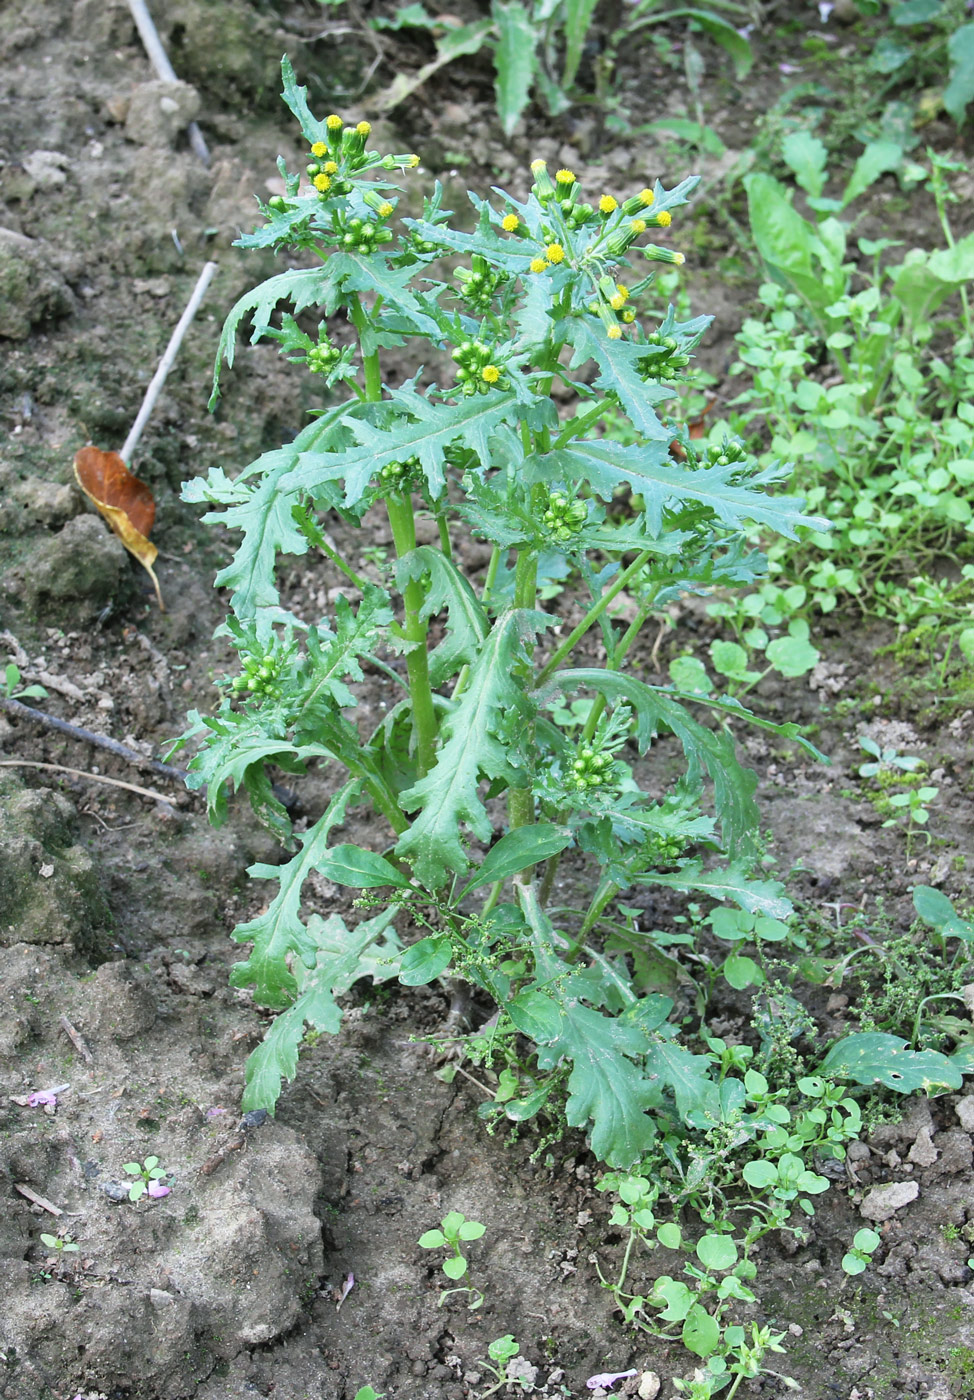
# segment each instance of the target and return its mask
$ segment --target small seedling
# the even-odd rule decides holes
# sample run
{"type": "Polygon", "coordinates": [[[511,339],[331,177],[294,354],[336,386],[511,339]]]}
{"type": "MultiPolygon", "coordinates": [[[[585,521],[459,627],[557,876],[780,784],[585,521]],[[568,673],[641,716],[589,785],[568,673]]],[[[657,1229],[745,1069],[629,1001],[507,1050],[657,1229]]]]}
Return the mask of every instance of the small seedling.
{"type": "MultiPolygon", "coordinates": [[[[441,1220],[441,1228],[426,1231],[417,1242],[422,1249],[448,1248],[453,1252],[441,1262],[443,1271],[451,1280],[457,1281],[467,1273],[468,1262],[462,1252],[461,1242],[468,1242],[480,1238],[485,1232],[485,1227],[482,1223],[467,1219],[461,1212],[451,1211],[441,1220]]],[[[456,1292],[466,1292],[472,1294],[472,1299],[468,1304],[469,1311],[479,1308],[484,1300],[484,1293],[473,1287],[465,1286],[460,1288],[443,1290],[440,1295],[439,1306],[443,1304],[447,1297],[456,1292]]]]}
{"type": "Polygon", "coordinates": [[[383,1400],[384,1393],[376,1392],[371,1385],[366,1385],[357,1391],[354,1400],[383,1400]]]}
{"type": "Polygon", "coordinates": [[[123,1172],[136,1178],[131,1184],[128,1195],[130,1201],[137,1202],[146,1194],[154,1200],[169,1194],[170,1189],[163,1181],[167,1174],[159,1165],[159,1158],[150,1154],[143,1163],[133,1162],[123,1164],[123,1172]]]}
{"type": "Polygon", "coordinates": [[[873,761],[862,764],[857,771],[861,777],[877,776],[883,769],[896,768],[906,772],[913,772],[919,765],[921,761],[918,757],[902,755],[893,747],[882,748],[870,737],[860,737],[860,747],[873,756],[873,761]]]}
{"type": "Polygon", "coordinates": [[[509,1375],[508,1365],[519,1353],[519,1345],[511,1333],[490,1342],[487,1349],[490,1360],[482,1363],[496,1378],[496,1383],[492,1385],[479,1396],[479,1400],[484,1400],[507,1384],[516,1384],[519,1378],[509,1375]]]}
{"type": "Polygon", "coordinates": [[[42,685],[32,685],[21,687],[21,674],[19,669],[14,663],[10,663],[5,667],[2,684],[0,682],[0,694],[7,699],[45,699],[48,693],[42,685]]]}
{"type": "Polygon", "coordinates": [[[52,1250],[59,1254],[79,1252],[80,1246],[68,1236],[62,1237],[56,1237],[46,1233],[42,1233],[39,1238],[48,1250],[52,1250]]]}
{"type": "Polygon", "coordinates": [[[842,1270],[851,1276],[861,1274],[871,1261],[871,1257],[881,1242],[881,1237],[875,1230],[864,1228],[856,1232],[851,1249],[844,1256],[841,1263],[842,1270]]]}

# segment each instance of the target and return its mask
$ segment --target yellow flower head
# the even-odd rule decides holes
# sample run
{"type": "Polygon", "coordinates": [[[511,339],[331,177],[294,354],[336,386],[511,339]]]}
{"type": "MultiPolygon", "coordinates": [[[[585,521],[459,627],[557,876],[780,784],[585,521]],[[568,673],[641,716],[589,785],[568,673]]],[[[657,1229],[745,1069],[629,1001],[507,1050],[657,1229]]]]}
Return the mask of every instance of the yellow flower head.
{"type": "Polygon", "coordinates": [[[383,202],[378,207],[376,211],[379,216],[383,218],[388,218],[394,211],[394,206],[388,202],[383,202]]]}
{"type": "Polygon", "coordinates": [[[599,209],[601,213],[608,215],[615,211],[618,206],[618,202],[612,195],[604,194],[599,201],[599,209]]]}
{"type": "Polygon", "coordinates": [[[316,189],[322,193],[326,192],[330,189],[332,181],[328,174],[320,173],[314,177],[313,184],[316,189]]]}
{"type": "Polygon", "coordinates": [[[654,202],[655,196],[653,191],[647,187],[640,191],[638,197],[643,206],[648,207],[654,202]]]}
{"type": "Polygon", "coordinates": [[[612,309],[619,312],[623,307],[625,303],[625,297],[621,294],[617,292],[610,299],[609,303],[612,309]]]}
{"type": "Polygon", "coordinates": [[[607,329],[607,335],[610,340],[618,340],[622,335],[622,328],[617,324],[612,324],[607,329]]]}
{"type": "Polygon", "coordinates": [[[658,227],[667,227],[671,225],[672,221],[672,216],[669,211],[661,210],[655,216],[655,222],[658,227]]]}
{"type": "Polygon", "coordinates": [[[533,273],[540,273],[544,271],[548,265],[544,258],[534,258],[529,265],[529,270],[533,273]]]}
{"type": "Polygon", "coordinates": [[[685,262],[685,255],[681,252],[678,251],[673,253],[673,261],[675,265],[682,266],[685,262]]]}
{"type": "Polygon", "coordinates": [[[420,162],[420,157],[415,154],[410,154],[406,163],[407,168],[413,169],[419,166],[420,162]]]}
{"type": "Polygon", "coordinates": [[[632,324],[636,318],[636,310],[630,307],[626,307],[621,313],[621,320],[626,324],[632,324]]]}
{"type": "Polygon", "coordinates": [[[325,174],[330,175],[336,174],[338,170],[338,166],[336,162],[331,159],[324,164],[322,168],[325,174]]]}
{"type": "Polygon", "coordinates": [[[370,123],[366,121],[362,121],[357,124],[355,129],[357,133],[364,138],[368,136],[371,132],[372,128],[370,123]]]}
{"type": "Polygon", "coordinates": [[[537,173],[547,168],[546,161],[541,159],[532,160],[530,167],[532,173],[537,173]]]}
{"type": "Polygon", "coordinates": [[[565,255],[563,247],[560,243],[555,242],[548,245],[545,250],[545,254],[547,259],[550,264],[558,264],[562,262],[565,255]]]}
{"type": "Polygon", "coordinates": [[[630,228],[633,233],[638,235],[646,231],[647,225],[645,220],[638,218],[631,221],[630,228]]]}
{"type": "Polygon", "coordinates": [[[501,372],[497,366],[492,364],[488,364],[481,370],[481,376],[484,381],[489,384],[493,384],[497,383],[501,376],[501,372]]]}
{"type": "Polygon", "coordinates": [[[568,169],[561,169],[556,172],[555,180],[557,184],[568,185],[575,183],[576,179],[575,173],[568,169]]]}
{"type": "Polygon", "coordinates": [[[615,285],[617,293],[622,297],[624,301],[628,299],[629,293],[628,287],[624,284],[619,283],[615,285]]]}
{"type": "Polygon", "coordinates": [[[502,229],[507,232],[513,232],[518,229],[520,221],[516,214],[508,213],[502,220],[502,229]]]}
{"type": "Polygon", "coordinates": [[[343,123],[342,119],[339,115],[332,114],[327,117],[325,123],[327,129],[331,132],[335,132],[343,128],[343,123]]]}
{"type": "Polygon", "coordinates": [[[328,147],[324,142],[318,141],[313,144],[311,148],[311,153],[316,157],[320,157],[326,154],[328,147]]]}

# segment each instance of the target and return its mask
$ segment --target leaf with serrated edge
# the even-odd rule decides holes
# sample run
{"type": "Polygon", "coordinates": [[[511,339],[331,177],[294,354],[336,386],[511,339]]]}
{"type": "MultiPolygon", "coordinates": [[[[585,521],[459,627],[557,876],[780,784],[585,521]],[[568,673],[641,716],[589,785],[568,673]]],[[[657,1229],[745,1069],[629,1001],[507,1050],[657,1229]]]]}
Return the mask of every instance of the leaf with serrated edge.
{"type": "Polygon", "coordinates": [[[248,1058],[245,1071],[246,1087],[242,1101],[243,1112],[261,1108],[273,1111],[280,1094],[283,1079],[292,1080],[296,1074],[299,1049],[307,1023],[319,1031],[334,1034],[339,1030],[342,1013],[334,999],[362,976],[374,975],[380,959],[394,968],[400,951],[395,932],[389,928],[393,911],[388,910],[350,931],[337,914],[324,921],[314,914],[308,922],[307,937],[317,950],[313,968],[298,967],[299,993],[292,1005],[275,1019],[260,1045],[248,1058]],[[376,954],[376,945],[384,933],[386,937],[376,954]]]}
{"type": "Polygon", "coordinates": [[[374,475],[391,462],[415,455],[420,459],[431,494],[438,498],[445,484],[444,450],[458,440],[471,448],[485,465],[490,463],[488,436],[497,425],[517,414],[514,394],[494,392],[463,399],[460,404],[435,404],[418,394],[395,391],[389,397],[418,421],[402,417],[393,428],[384,430],[349,416],[348,426],[364,446],[343,452],[300,452],[294,470],[281,481],[281,489],[287,492],[314,491],[326,482],[345,479],[345,505],[354,506],[363,496],[374,475]]]}
{"type": "Polygon", "coordinates": [[[643,884],[654,883],[685,891],[691,890],[706,894],[715,899],[731,900],[748,913],[763,915],[778,919],[785,919],[792,913],[793,905],[784,893],[784,887],[780,882],[749,879],[745,868],[737,864],[706,872],[699,861],[688,861],[675,871],[669,872],[649,871],[633,876],[634,883],[643,884]]]}
{"type": "Polygon", "coordinates": [[[595,382],[597,387],[618,393],[621,402],[634,427],[647,439],[669,444],[673,435],[671,429],[662,424],[655,410],[657,406],[673,397],[673,391],[654,381],[647,382],[639,371],[637,362],[647,353],[645,347],[622,340],[610,340],[600,320],[581,317],[572,319],[567,328],[568,337],[576,351],[569,368],[575,369],[592,358],[602,372],[595,382]]]}
{"type": "Polygon", "coordinates": [[[540,614],[509,610],[498,618],[470,672],[469,684],[444,725],[445,738],[432,771],[400,796],[404,811],[422,809],[408,831],[400,838],[395,853],[410,863],[418,879],[429,889],[436,889],[451,872],[464,875],[469,863],[461,842],[460,826],[465,823],[477,838],[486,842],[492,834],[492,826],[478,791],[481,776],[507,779],[510,775],[506,743],[496,735],[501,722],[513,710],[526,710],[527,701],[513,674],[525,631],[536,631],[545,620],[540,614]]]}
{"type": "Polygon", "coordinates": [[[401,557],[396,568],[396,582],[401,594],[409,581],[428,577],[429,583],[419,617],[424,621],[446,609],[448,615],[448,637],[430,654],[429,663],[431,684],[438,687],[456,673],[462,664],[471,664],[475,659],[479,647],[489,631],[489,621],[472,588],[451,559],[440,550],[429,546],[420,546],[401,557]]]}
{"type": "Polygon", "coordinates": [[[360,792],[361,782],[355,779],[341,788],[317,822],[300,838],[301,848],[291,860],[280,866],[257,864],[247,870],[252,879],[278,880],[279,890],[266,912],[235,928],[232,937],[239,942],[254,942],[250,957],[232,966],[230,984],[236,987],[254,986],[254,1000],[260,1005],[276,1009],[286,1006],[299,991],[297,979],[288,966],[289,955],[295,953],[310,967],[316,956],[315,944],[300,917],[301,894],[304,881],[326,853],[330,831],[344,821],[347,805],[360,792]]]}
{"type": "Polygon", "coordinates": [[[509,3],[495,3],[493,7],[494,19],[498,29],[498,39],[495,49],[495,62],[497,109],[505,135],[510,136],[528,101],[536,67],[536,51],[542,32],[519,0],[509,0],[509,3]]]}

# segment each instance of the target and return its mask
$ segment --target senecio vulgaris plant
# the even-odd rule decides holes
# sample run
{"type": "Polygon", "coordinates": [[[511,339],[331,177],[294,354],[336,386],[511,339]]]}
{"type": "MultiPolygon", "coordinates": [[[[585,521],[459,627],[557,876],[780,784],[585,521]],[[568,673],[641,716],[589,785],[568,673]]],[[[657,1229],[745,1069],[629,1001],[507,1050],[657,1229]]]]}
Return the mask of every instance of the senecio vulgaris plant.
{"type": "Polygon", "coordinates": [[[238,552],[216,581],[233,592],[225,629],[241,659],[216,715],[190,717],[202,744],[191,763],[191,785],[206,788],[212,821],[225,820],[229,790],[240,787],[293,853],[280,866],[255,865],[250,874],[279,884],[267,910],[234,931],[252,949],[231,979],[278,1015],[247,1063],[244,1108],[274,1107],[284,1079],[293,1077],[305,1026],[335,1032],[342,1016],[335,998],[363,975],[423,985],[448,972],[485,992],[499,1008],[498,1031],[533,1047],[539,1073],[530,1094],[505,1102],[508,1117],[528,1118],[550,1100],[611,1167],[628,1168],[656,1137],[658,1123],[721,1110],[708,1062],[678,1043],[669,998],[634,987],[625,958],[599,950],[599,918],[618,892],[659,883],[781,918],[789,909],[779,885],[753,877],[756,777],[738,762],[729,723],[747,720],[795,741],[797,728],[759,720],[732,699],[649,685],[626,666],[644,624],[681,593],[753,583],[764,563],[744,538],[752,521],[789,535],[808,520],[795,499],[767,495],[778,469],[757,470],[735,443],[702,451],[661,414],[710,318],[644,318],[638,308],[656,264],[681,264],[682,255],[656,242],[696,181],[585,200],[576,174],[534,162],[529,195],[471,196],[476,228],[459,228],[435,184],[419,218],[396,219],[399,191],[389,176],[418,166],[418,157],[370,151],[368,125],[314,117],[286,59],[283,94],[309,145],[305,175],[279,164],[285,191],[261,207],[264,223],[238,246],[298,253],[312,264],[272,276],[233,307],[217,355],[232,365],[237,328],[249,316],[253,341],[270,336],[322,386],[321,406],[291,443],[266,453],[233,480],[218,468],[186,487],[185,498],[215,507],[206,518],[243,533],[238,552]],[[332,615],[301,619],[280,604],[278,559],[315,550],[343,581],[332,615]],[[296,838],[270,779],[272,767],[298,774],[313,759],[348,775],[321,817],[296,838]],[[328,539],[327,517],[355,526],[385,515],[397,557],[379,582],[361,575],[328,539]],[[301,918],[302,883],[311,871],[366,894],[371,913],[350,929],[339,916],[301,918]],[[649,796],[624,755],[648,754],[660,732],[675,735],[686,757],[681,778],[665,796],[649,796]],[[558,861],[570,850],[596,870],[587,909],[551,911],[558,861]],[[364,664],[387,679],[390,699],[382,721],[369,732],[354,707],[364,664]],[[575,578],[585,601],[571,629],[539,604],[545,584],[575,578]],[[376,814],[374,850],[334,839],[348,812],[368,803],[376,814]],[[458,543],[466,536],[491,546],[484,573],[467,576],[458,543]],[[629,419],[635,440],[625,447],[600,437],[608,409],[629,419]],[[382,357],[392,350],[416,370],[399,388],[386,386],[382,357]],[[591,700],[582,729],[555,722],[579,696],[591,700]],[[435,522],[436,544],[418,543],[417,515],[435,522]],[[344,315],[355,333],[350,345],[333,334],[344,315]],[[310,334],[295,318],[313,309],[321,323],[310,334]],[[404,946],[401,936],[418,924],[427,935],[404,946]]]}

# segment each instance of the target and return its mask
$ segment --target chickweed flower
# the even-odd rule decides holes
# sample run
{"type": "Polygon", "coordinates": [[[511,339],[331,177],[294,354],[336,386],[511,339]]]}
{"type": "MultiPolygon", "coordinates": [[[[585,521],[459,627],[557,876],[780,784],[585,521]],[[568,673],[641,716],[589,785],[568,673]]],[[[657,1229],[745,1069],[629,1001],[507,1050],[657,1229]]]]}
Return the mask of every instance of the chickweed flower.
{"type": "Polygon", "coordinates": [[[618,206],[618,201],[612,196],[608,194],[603,194],[599,201],[599,209],[602,214],[606,215],[610,214],[616,210],[618,206]]]}
{"type": "Polygon", "coordinates": [[[516,214],[510,213],[503,218],[501,225],[502,229],[506,232],[514,232],[519,228],[520,220],[516,214]]]}
{"type": "Polygon", "coordinates": [[[545,253],[547,260],[550,264],[558,264],[562,262],[565,255],[563,246],[559,242],[554,242],[546,246],[545,253]]]}

